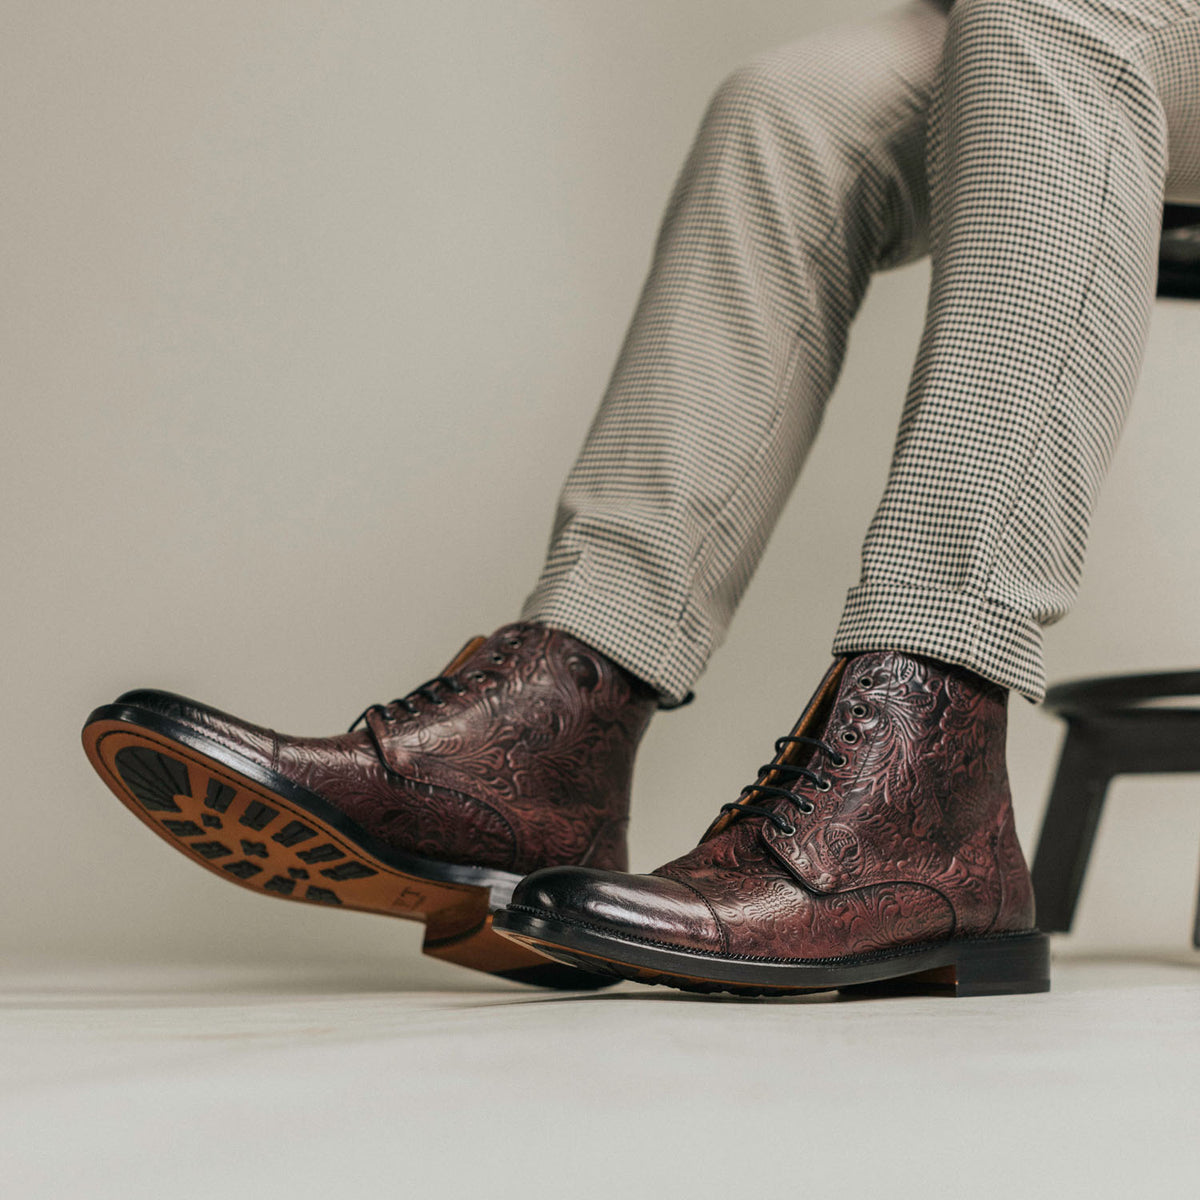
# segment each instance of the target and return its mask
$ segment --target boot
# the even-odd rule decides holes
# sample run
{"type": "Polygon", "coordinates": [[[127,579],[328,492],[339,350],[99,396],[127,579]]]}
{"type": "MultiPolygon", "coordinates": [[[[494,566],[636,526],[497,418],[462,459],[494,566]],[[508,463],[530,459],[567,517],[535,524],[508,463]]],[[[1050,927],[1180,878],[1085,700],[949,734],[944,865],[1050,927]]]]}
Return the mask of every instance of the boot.
{"type": "Polygon", "coordinates": [[[468,642],[440,675],[387,705],[372,705],[339,737],[303,738],[280,734],[171,693],[149,690],[132,691],[90,714],[82,734],[91,763],[118,798],[158,835],[219,877],[272,896],[425,921],[425,953],[507,978],[554,987],[598,987],[612,979],[554,963],[491,932],[491,914],[506,902],[521,876],[540,867],[567,864],[623,871],[631,776],[635,750],[658,700],[655,691],[570,634],[531,623],[515,623],[468,642]]]}
{"type": "Polygon", "coordinates": [[[1044,991],[1049,987],[1047,937],[1034,929],[1033,891],[1014,828],[1005,760],[1007,691],[960,667],[886,650],[836,658],[792,732],[776,742],[776,756],[711,825],[697,849],[645,876],[579,867],[540,870],[521,883],[494,925],[505,937],[578,967],[696,991],[765,995],[830,989],[948,987],[960,995],[1044,991]]]}

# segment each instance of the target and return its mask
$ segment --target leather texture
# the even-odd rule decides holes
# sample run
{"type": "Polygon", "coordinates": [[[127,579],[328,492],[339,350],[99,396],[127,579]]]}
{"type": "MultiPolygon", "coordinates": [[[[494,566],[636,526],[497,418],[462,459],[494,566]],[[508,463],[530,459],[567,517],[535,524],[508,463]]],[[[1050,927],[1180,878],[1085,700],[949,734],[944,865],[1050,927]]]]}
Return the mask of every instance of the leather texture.
{"type": "Polygon", "coordinates": [[[770,763],[808,766],[816,779],[763,769],[758,782],[784,788],[790,795],[746,796],[742,802],[775,814],[733,810],[716,819],[697,848],[646,876],[569,868],[539,871],[517,886],[512,907],[670,946],[723,955],[786,959],[836,958],[935,940],[1033,929],[1033,887],[1015,833],[1005,759],[1007,691],[963,668],[887,650],[836,658],[791,734],[820,739],[830,748],[790,743],[770,763]]]}
{"type": "Polygon", "coordinates": [[[521,874],[553,864],[586,864],[622,871],[627,865],[626,832],[634,753],[658,701],[655,691],[570,634],[534,623],[520,622],[504,626],[489,637],[471,639],[443,672],[461,691],[441,682],[365,712],[366,729],[331,737],[311,738],[287,736],[167,692],[129,692],[119,700],[165,714],[323,798],[369,833],[397,849],[436,861],[493,868],[521,874]]]}

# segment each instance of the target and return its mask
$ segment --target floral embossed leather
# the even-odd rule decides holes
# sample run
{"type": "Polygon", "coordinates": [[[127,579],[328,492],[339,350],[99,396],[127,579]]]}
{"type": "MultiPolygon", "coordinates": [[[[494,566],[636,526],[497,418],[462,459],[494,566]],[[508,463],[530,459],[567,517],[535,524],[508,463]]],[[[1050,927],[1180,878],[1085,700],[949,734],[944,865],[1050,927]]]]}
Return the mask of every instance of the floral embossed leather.
{"type": "Polygon", "coordinates": [[[495,935],[491,918],[526,872],[553,864],[584,864],[615,870],[626,867],[626,829],[634,751],[659,700],[655,691],[573,636],[535,623],[517,623],[470,641],[441,674],[396,701],[369,707],[344,735],[318,738],[287,736],[173,694],[154,690],[132,691],[90,714],[82,734],[92,764],[120,801],[159,836],[221,878],[275,897],[423,921],[425,953],[510,979],[553,987],[588,988],[611,982],[608,978],[561,966],[495,935]]]}
{"type": "MultiPolygon", "coordinates": [[[[686,954],[790,962],[869,956],[930,942],[1033,932],[1033,892],[1015,831],[1005,761],[1007,691],[963,668],[888,650],[836,659],[791,734],[778,740],[776,755],[739,800],[727,805],[695,849],[645,876],[564,868],[538,872],[517,887],[509,911],[685,952],[673,960],[678,978],[651,980],[678,983],[688,965],[686,954]]],[[[553,937],[544,933],[538,948],[553,951],[553,937]]],[[[703,961],[695,961],[695,979],[707,978],[703,961]]]]}
{"type": "Polygon", "coordinates": [[[507,624],[490,637],[473,639],[446,669],[441,679],[389,704],[370,707],[361,718],[366,728],[333,737],[305,738],[277,733],[180,698],[157,692],[155,706],[249,758],[325,799],[367,832],[393,848],[438,861],[524,873],[548,864],[577,863],[622,870],[626,864],[626,831],[634,752],[657,702],[653,691],[574,637],[536,624],[507,624]]]}

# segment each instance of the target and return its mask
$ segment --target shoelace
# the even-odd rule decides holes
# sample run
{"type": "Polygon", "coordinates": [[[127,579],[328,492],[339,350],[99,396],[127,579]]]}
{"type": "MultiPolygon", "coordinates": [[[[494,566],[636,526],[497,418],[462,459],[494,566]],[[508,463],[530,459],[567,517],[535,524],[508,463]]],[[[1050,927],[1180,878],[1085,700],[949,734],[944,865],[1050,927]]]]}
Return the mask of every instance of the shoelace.
{"type": "MultiPolygon", "coordinates": [[[[760,782],[765,775],[774,771],[793,781],[805,777],[820,791],[828,791],[833,784],[829,779],[807,766],[784,763],[768,763],[759,768],[758,781],[742,789],[738,800],[723,805],[720,811],[759,815],[768,819],[786,836],[796,832],[794,824],[777,811],[743,801],[742,797],[762,798],[779,797],[793,804],[800,813],[809,814],[816,810],[814,805],[788,788],[760,782]]],[[[777,756],[787,745],[801,743],[811,745],[825,754],[833,767],[840,767],[848,761],[847,757],[823,740],[799,735],[788,735],[776,739],[774,746],[777,756]]]]}
{"type": "MultiPolygon", "coordinates": [[[[387,704],[375,703],[367,706],[352,723],[347,732],[354,732],[372,711],[380,713],[385,719],[389,719],[397,708],[404,708],[408,714],[415,715],[419,711],[412,701],[419,696],[437,705],[445,703],[436,693],[436,688],[443,687],[457,695],[466,690],[459,679],[460,672],[447,675],[439,675],[415,688],[404,697],[394,699],[387,704]]],[[[657,706],[660,710],[673,710],[694,702],[695,692],[690,689],[681,700],[672,702],[659,699],[657,706]]],[[[520,646],[523,634],[518,633],[507,636],[499,644],[500,649],[512,651],[520,646]]],[[[500,663],[504,656],[494,647],[490,655],[492,663],[500,663]]],[[[481,673],[469,672],[467,678],[481,673]]]]}
{"type": "Polygon", "coordinates": [[[457,675],[439,675],[415,688],[405,696],[393,700],[385,705],[376,703],[368,706],[355,720],[349,728],[348,732],[353,732],[373,710],[388,718],[394,709],[403,708],[411,715],[415,715],[419,710],[414,701],[419,696],[439,707],[447,702],[438,694],[438,688],[444,688],[455,695],[462,694],[466,689],[457,675]]]}
{"type": "MultiPolygon", "coordinates": [[[[463,674],[469,680],[482,680],[485,673],[476,667],[468,671],[465,663],[462,670],[449,674],[438,675],[413,689],[403,697],[397,698],[385,705],[376,703],[368,706],[354,721],[347,732],[353,732],[362,721],[373,711],[381,714],[385,720],[392,719],[395,709],[402,708],[410,715],[416,715],[419,710],[414,701],[418,696],[439,707],[447,702],[438,693],[438,688],[444,688],[457,696],[468,690],[462,681],[463,674]]],[[[521,644],[522,638],[521,634],[510,634],[497,644],[493,644],[489,657],[492,663],[499,664],[505,661],[504,651],[515,651],[521,644]]]]}

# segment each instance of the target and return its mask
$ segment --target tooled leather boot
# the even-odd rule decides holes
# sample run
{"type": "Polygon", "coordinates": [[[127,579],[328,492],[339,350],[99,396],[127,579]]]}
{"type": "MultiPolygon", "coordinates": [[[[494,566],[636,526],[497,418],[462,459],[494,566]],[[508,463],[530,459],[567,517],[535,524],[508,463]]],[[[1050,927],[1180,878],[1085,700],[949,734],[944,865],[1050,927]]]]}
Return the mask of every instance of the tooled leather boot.
{"type": "Polygon", "coordinates": [[[697,848],[646,876],[569,867],[541,870],[522,882],[494,925],[502,934],[564,962],[648,983],[662,983],[690,990],[761,994],[859,988],[893,990],[950,986],[958,995],[1044,991],[1049,987],[1047,938],[1035,930],[1031,881],[1014,830],[1005,759],[1007,691],[962,668],[887,650],[836,658],[791,734],[777,740],[775,757],[712,824],[697,848]]]}
{"type": "Polygon", "coordinates": [[[372,705],[344,735],[320,738],[289,737],[168,692],[131,691],[91,714],[82,733],[90,762],[115,794],[149,827],[188,857],[226,879],[269,895],[425,921],[425,953],[508,978],[555,987],[601,987],[612,979],[554,963],[491,932],[491,918],[523,875],[539,867],[569,863],[623,871],[633,754],[658,700],[652,689],[573,636],[532,623],[515,623],[468,642],[439,676],[387,705],[372,705]]]}

